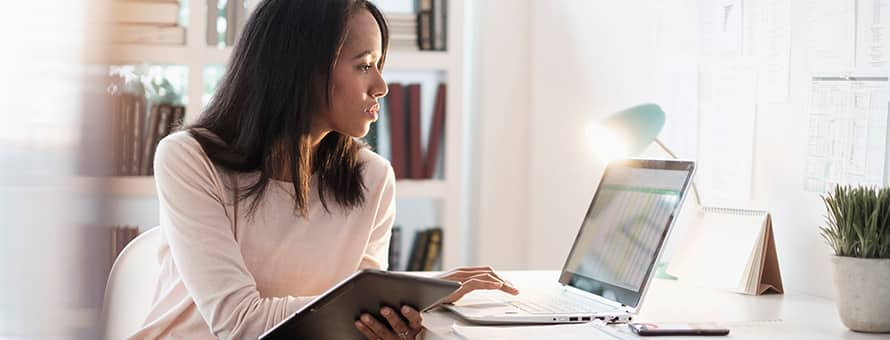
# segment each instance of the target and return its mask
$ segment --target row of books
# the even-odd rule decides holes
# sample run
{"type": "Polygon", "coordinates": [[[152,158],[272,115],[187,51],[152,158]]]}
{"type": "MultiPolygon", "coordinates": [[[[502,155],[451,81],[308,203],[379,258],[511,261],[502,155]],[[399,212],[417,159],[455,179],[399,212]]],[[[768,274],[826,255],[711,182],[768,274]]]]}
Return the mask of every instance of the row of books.
{"type": "Polygon", "coordinates": [[[382,7],[389,27],[389,47],[394,49],[407,50],[446,50],[447,12],[447,0],[420,0],[415,3],[393,8],[382,7]]]}
{"type": "Polygon", "coordinates": [[[447,0],[419,0],[417,16],[417,39],[419,50],[438,50],[442,51],[446,50],[447,44],[447,0]]]}
{"type": "Polygon", "coordinates": [[[401,270],[416,271],[422,271],[441,270],[441,257],[443,237],[442,228],[437,227],[416,231],[411,250],[406,264],[401,264],[401,254],[403,235],[403,230],[401,226],[394,226],[392,230],[389,252],[389,269],[395,271],[401,270]]]}
{"type": "Polygon", "coordinates": [[[388,96],[384,98],[382,105],[383,119],[388,122],[389,142],[390,150],[378,150],[379,144],[378,126],[373,128],[366,139],[376,151],[382,154],[388,154],[397,179],[430,179],[434,177],[438,163],[441,158],[444,134],[445,120],[446,84],[438,84],[427,142],[425,150],[421,140],[421,84],[408,84],[390,83],[388,96]]]}
{"type": "Polygon", "coordinates": [[[111,116],[112,160],[112,168],[111,175],[120,176],[144,176],[153,175],[153,162],[155,150],[160,140],[181,126],[185,115],[185,107],[180,105],[160,104],[151,105],[150,111],[147,107],[148,103],[144,96],[124,93],[113,96],[113,111],[111,116]]]}
{"type": "Polygon", "coordinates": [[[186,29],[178,23],[180,4],[177,0],[129,0],[112,2],[112,8],[114,27],[112,34],[112,41],[116,43],[131,44],[162,45],[184,45],[186,40],[186,29]]]}

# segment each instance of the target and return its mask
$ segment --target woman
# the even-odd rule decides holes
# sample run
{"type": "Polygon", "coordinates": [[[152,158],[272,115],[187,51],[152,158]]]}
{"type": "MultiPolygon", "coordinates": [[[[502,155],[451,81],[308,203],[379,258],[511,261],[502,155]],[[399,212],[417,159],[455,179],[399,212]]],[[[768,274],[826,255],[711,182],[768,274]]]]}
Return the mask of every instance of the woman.
{"type": "MultiPolygon", "coordinates": [[[[162,239],[159,255],[162,268],[155,302],[144,326],[133,338],[256,338],[310,300],[352,273],[365,268],[384,269],[395,210],[395,181],[391,165],[356,139],[365,135],[378,114],[378,100],[387,94],[387,86],[381,76],[388,39],[386,24],[378,8],[364,0],[265,0],[256,8],[235,47],[225,77],[203,116],[193,125],[162,140],[156,152],[155,175],[159,195],[162,239]]],[[[370,339],[412,339],[422,330],[420,313],[404,305],[397,311],[383,307],[379,318],[366,314],[356,320],[355,329],[370,339]]],[[[459,268],[441,277],[462,282],[462,287],[447,300],[454,301],[473,289],[498,289],[515,294],[516,290],[488,268],[459,268]]]]}

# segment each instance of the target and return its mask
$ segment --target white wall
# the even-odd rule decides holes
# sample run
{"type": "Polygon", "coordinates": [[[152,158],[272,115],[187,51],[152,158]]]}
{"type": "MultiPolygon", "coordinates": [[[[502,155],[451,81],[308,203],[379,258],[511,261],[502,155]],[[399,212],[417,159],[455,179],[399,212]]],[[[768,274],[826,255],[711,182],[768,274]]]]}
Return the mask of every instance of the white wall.
{"type": "MultiPolygon", "coordinates": [[[[470,81],[475,84],[474,110],[469,114],[477,119],[476,165],[478,169],[477,206],[477,262],[512,268],[560,269],[600,176],[602,165],[592,154],[583,137],[585,126],[622,108],[644,102],[661,102],[669,116],[662,138],[683,157],[695,158],[696,121],[681,114],[696,106],[698,79],[699,18],[697,0],[658,1],[654,0],[604,1],[557,0],[547,1],[484,1],[473,6],[477,20],[474,64],[479,65],[470,81]],[[518,236],[523,225],[527,228],[524,236],[518,236]]],[[[792,42],[789,97],[785,103],[758,103],[751,206],[768,208],[773,214],[779,259],[786,290],[834,297],[829,260],[830,251],[818,235],[818,228],[823,222],[824,209],[818,195],[802,191],[803,157],[807,141],[809,81],[805,43],[807,36],[804,1],[792,0],[792,42]]]]}
{"type": "Polygon", "coordinates": [[[467,64],[467,88],[468,109],[472,130],[470,184],[471,244],[471,256],[476,263],[491,265],[498,269],[523,269],[527,262],[527,208],[528,172],[527,168],[529,128],[527,124],[530,98],[530,17],[528,0],[487,0],[469,2],[465,37],[467,54],[470,60],[467,64]]]}
{"type": "MultiPolygon", "coordinates": [[[[645,102],[660,102],[674,95],[658,80],[677,70],[695,68],[696,40],[682,37],[696,37],[695,17],[695,7],[687,1],[674,1],[671,6],[640,0],[615,2],[562,0],[532,3],[532,94],[530,105],[529,208],[529,267],[536,269],[558,269],[564,261],[600,177],[602,167],[584,138],[585,128],[600,119],[621,109],[645,102]],[[658,30],[662,23],[669,24],[670,30],[658,30]]],[[[696,86],[697,82],[693,74],[676,80],[677,84],[696,86]]],[[[669,125],[678,125],[670,119],[678,117],[669,115],[669,125]]]]}

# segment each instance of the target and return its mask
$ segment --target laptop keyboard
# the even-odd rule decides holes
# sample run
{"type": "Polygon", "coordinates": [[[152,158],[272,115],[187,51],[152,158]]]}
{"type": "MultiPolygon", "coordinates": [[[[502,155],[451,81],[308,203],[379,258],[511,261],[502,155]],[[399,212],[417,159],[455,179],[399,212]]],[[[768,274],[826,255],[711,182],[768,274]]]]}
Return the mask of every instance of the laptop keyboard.
{"type": "Polygon", "coordinates": [[[534,314],[553,314],[576,313],[593,313],[607,311],[615,308],[606,304],[590,300],[584,300],[572,299],[565,294],[556,294],[547,296],[538,296],[532,295],[526,296],[518,295],[515,300],[508,303],[526,312],[534,314]]]}

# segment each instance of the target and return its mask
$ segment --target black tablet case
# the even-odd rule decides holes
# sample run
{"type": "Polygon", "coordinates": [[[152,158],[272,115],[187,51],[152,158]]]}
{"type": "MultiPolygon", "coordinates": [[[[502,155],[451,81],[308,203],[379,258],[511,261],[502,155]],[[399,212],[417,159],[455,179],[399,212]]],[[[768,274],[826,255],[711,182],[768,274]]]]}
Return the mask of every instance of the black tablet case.
{"type": "MultiPolygon", "coordinates": [[[[413,306],[417,310],[422,311],[458,289],[460,284],[453,281],[367,269],[351,276],[261,336],[260,340],[295,339],[352,339],[361,340],[366,338],[356,329],[354,323],[361,314],[367,312],[380,318],[379,309],[383,306],[390,306],[397,310],[403,305],[413,306]]],[[[384,324],[389,325],[387,321],[380,319],[384,324]]]]}

